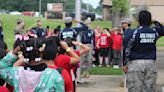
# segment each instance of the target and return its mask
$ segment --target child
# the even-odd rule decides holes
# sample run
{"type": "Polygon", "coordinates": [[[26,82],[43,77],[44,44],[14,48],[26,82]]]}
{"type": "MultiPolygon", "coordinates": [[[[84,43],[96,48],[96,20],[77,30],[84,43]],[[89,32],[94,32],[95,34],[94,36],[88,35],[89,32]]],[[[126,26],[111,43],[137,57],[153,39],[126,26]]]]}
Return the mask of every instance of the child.
{"type": "Polygon", "coordinates": [[[119,65],[121,58],[121,53],[123,41],[123,38],[121,33],[121,29],[117,28],[112,29],[114,30],[115,34],[113,34],[113,43],[112,47],[113,51],[113,62],[115,66],[113,67],[118,68],[119,66],[117,65],[119,65]]]}
{"type": "Polygon", "coordinates": [[[105,60],[106,66],[109,67],[109,63],[108,56],[109,52],[108,54],[110,43],[109,39],[110,41],[110,34],[109,33],[105,28],[100,35],[99,39],[98,40],[97,47],[100,48],[99,57],[99,67],[102,67],[103,61],[103,57],[105,60]]]}
{"type": "Polygon", "coordinates": [[[43,43],[38,39],[33,38],[23,42],[21,43],[23,44],[17,47],[11,52],[6,55],[2,60],[1,58],[0,67],[0,78],[4,79],[6,81],[13,86],[14,86],[14,92],[42,92],[44,91],[49,92],[53,92],[55,91],[60,92],[64,92],[64,84],[63,79],[57,70],[48,68],[48,62],[44,60],[42,60],[43,52],[45,48],[45,44],[41,44],[43,43]],[[23,67],[12,67],[13,63],[17,60],[17,55],[19,51],[22,51],[24,58],[24,62],[27,64],[23,67]]]}

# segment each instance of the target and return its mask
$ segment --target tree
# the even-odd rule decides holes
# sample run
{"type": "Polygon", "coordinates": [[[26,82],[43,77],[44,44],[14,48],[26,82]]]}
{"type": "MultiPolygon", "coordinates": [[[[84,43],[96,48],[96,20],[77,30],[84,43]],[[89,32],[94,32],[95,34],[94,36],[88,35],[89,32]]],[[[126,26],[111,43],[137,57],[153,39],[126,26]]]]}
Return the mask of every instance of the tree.
{"type": "Polygon", "coordinates": [[[129,15],[129,10],[130,6],[129,8],[130,4],[129,6],[129,0],[112,0],[112,21],[113,27],[120,27],[121,23],[121,18],[126,17],[130,16],[129,15]]]}
{"type": "Polygon", "coordinates": [[[101,5],[100,5],[96,7],[95,12],[100,15],[102,15],[103,6],[101,5]]]}

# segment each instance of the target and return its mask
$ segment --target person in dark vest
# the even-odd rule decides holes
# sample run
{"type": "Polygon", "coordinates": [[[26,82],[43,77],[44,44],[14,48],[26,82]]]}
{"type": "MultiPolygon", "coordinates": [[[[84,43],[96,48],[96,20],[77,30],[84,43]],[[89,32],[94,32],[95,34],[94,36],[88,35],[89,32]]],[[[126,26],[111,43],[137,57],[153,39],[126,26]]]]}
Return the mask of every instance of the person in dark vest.
{"type": "Polygon", "coordinates": [[[72,18],[73,17],[67,17],[64,19],[65,23],[65,28],[60,32],[59,37],[60,40],[64,40],[69,37],[73,39],[74,40],[76,40],[76,38],[79,33],[79,32],[87,30],[89,28],[83,23],[75,20],[73,21],[72,18]],[[73,22],[79,23],[80,25],[80,27],[72,28],[72,22],[73,22]]]}
{"type": "Polygon", "coordinates": [[[127,43],[125,49],[124,67],[123,68],[126,74],[126,77],[128,92],[155,92],[156,86],[157,72],[155,64],[156,60],[156,43],[159,37],[164,36],[164,26],[159,23],[160,22],[154,21],[153,23],[152,20],[152,18],[151,13],[145,10],[143,10],[139,12],[139,20],[138,18],[139,23],[139,27],[131,31],[126,34],[126,39],[124,39],[126,42],[127,43]],[[155,27],[151,27],[152,22],[153,24],[155,25],[155,27]]]}
{"type": "MultiPolygon", "coordinates": [[[[93,30],[88,28],[86,31],[81,32],[81,37],[80,35],[81,39],[82,44],[83,44],[87,45],[90,49],[88,53],[87,53],[81,57],[81,64],[80,69],[81,67],[81,72],[82,76],[80,77],[88,78],[89,76],[89,70],[92,66],[93,58],[93,46],[94,36],[95,38],[93,30]]],[[[91,20],[92,19],[88,18],[85,23],[86,24],[88,25],[86,26],[90,26],[91,24],[91,20]]]]}
{"type": "Polygon", "coordinates": [[[32,38],[37,36],[38,38],[42,38],[46,37],[46,33],[47,33],[45,28],[42,27],[42,21],[41,20],[37,20],[36,25],[36,27],[31,28],[28,33],[31,39],[32,38]]]}

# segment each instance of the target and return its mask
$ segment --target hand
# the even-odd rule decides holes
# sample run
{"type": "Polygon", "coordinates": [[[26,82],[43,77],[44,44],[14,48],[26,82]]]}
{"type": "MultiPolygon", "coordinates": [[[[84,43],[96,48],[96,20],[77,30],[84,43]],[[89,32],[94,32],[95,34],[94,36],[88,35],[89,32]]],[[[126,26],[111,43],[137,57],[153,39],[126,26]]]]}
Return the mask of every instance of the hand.
{"type": "Polygon", "coordinates": [[[75,45],[79,45],[81,43],[77,41],[72,41],[72,44],[75,45]]]}
{"type": "Polygon", "coordinates": [[[12,54],[18,55],[18,53],[20,50],[21,49],[20,46],[17,46],[12,52],[14,53],[12,54]]]}
{"type": "Polygon", "coordinates": [[[79,23],[79,21],[78,20],[74,20],[71,22],[79,23]]]}
{"type": "Polygon", "coordinates": [[[128,71],[128,67],[127,66],[123,66],[123,70],[126,74],[128,71]]]}
{"type": "Polygon", "coordinates": [[[69,48],[68,44],[64,41],[60,41],[60,44],[62,48],[66,50],[68,48],[69,48]]]}

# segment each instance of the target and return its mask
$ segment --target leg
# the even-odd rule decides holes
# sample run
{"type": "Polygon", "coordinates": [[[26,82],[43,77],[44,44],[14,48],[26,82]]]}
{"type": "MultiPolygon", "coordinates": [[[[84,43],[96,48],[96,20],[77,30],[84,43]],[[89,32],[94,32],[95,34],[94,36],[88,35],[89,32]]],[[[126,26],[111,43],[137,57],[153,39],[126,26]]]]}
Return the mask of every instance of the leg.
{"type": "Polygon", "coordinates": [[[157,73],[155,64],[151,62],[149,63],[151,64],[147,64],[147,69],[146,67],[147,71],[145,77],[145,78],[144,81],[145,79],[144,84],[144,91],[142,92],[155,92],[156,86],[157,73]]]}
{"type": "Polygon", "coordinates": [[[108,68],[109,66],[109,62],[108,57],[105,57],[105,63],[108,68]]]}
{"type": "Polygon", "coordinates": [[[103,57],[101,56],[99,56],[99,67],[102,67],[103,59],[103,57]]]}
{"type": "Polygon", "coordinates": [[[127,84],[128,92],[143,92],[144,78],[144,73],[145,75],[144,71],[144,67],[142,65],[138,65],[138,62],[137,65],[134,61],[133,63],[128,64],[128,71],[126,75],[127,84]]]}
{"type": "Polygon", "coordinates": [[[108,57],[108,61],[109,63],[108,64],[110,65],[112,60],[111,53],[111,48],[109,47],[108,57]]]}

